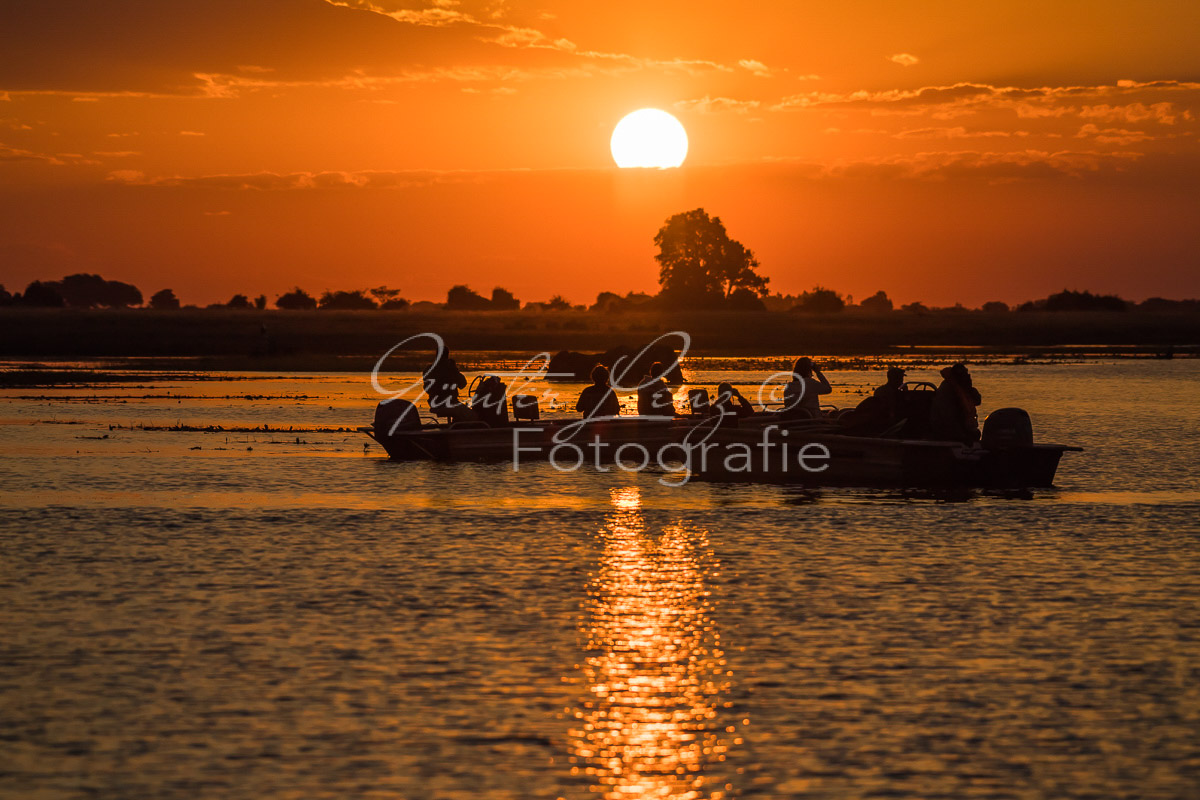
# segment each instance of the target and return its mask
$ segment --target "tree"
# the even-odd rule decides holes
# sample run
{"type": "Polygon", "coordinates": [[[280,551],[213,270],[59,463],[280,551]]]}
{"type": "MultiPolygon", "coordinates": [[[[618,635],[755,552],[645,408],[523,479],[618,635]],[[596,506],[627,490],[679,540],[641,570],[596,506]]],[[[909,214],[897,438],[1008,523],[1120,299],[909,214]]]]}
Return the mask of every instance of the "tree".
{"type": "Polygon", "coordinates": [[[401,290],[390,288],[384,285],[368,290],[368,292],[375,300],[381,306],[391,300],[398,298],[401,290]]]}
{"type": "Polygon", "coordinates": [[[63,307],[66,303],[56,287],[55,282],[32,281],[26,288],[23,294],[14,298],[14,304],[33,307],[63,307]]]}
{"type": "Polygon", "coordinates": [[[151,296],[149,303],[149,307],[153,309],[164,310],[178,310],[181,304],[179,300],[171,289],[167,288],[160,291],[151,296]]]}
{"type": "Polygon", "coordinates": [[[492,308],[491,301],[475,292],[465,285],[456,285],[448,291],[446,306],[447,310],[460,310],[473,311],[488,310],[492,308]]]}
{"type": "Polygon", "coordinates": [[[80,273],[64,277],[61,281],[46,283],[55,289],[69,307],[92,308],[98,307],[121,308],[143,304],[143,296],[135,286],[123,282],[106,280],[97,274],[80,273]]]}
{"type": "Polygon", "coordinates": [[[267,297],[263,294],[258,295],[253,302],[255,309],[260,310],[265,310],[267,303],[267,297]]]}
{"type": "Polygon", "coordinates": [[[562,295],[555,295],[543,305],[548,310],[571,310],[572,306],[562,295]]]}
{"type": "Polygon", "coordinates": [[[1124,311],[1128,310],[1129,302],[1115,295],[1101,295],[1093,294],[1087,291],[1080,292],[1065,290],[1046,298],[1044,308],[1048,311],[1088,311],[1095,310],[1124,311]]]}
{"type": "Polygon", "coordinates": [[[1022,303],[1016,309],[1021,312],[1038,311],[1127,311],[1132,304],[1116,295],[1097,295],[1087,291],[1079,291],[1063,290],[1044,299],[1022,303]]]}
{"type": "Polygon", "coordinates": [[[758,293],[748,288],[743,287],[737,289],[727,298],[726,307],[731,310],[748,311],[766,311],[766,306],[763,300],[758,293]]]}
{"type": "Polygon", "coordinates": [[[293,290],[279,297],[275,302],[277,308],[285,310],[311,310],[317,308],[317,302],[311,295],[296,286],[293,290]]]}
{"type": "Polygon", "coordinates": [[[520,302],[512,293],[505,289],[500,287],[495,287],[492,292],[491,301],[491,307],[495,310],[520,310],[520,302]]]}
{"type": "Polygon", "coordinates": [[[886,313],[894,310],[894,304],[884,291],[880,290],[873,295],[861,301],[860,306],[863,310],[872,313],[886,313]]]}
{"type": "Polygon", "coordinates": [[[14,301],[13,295],[8,292],[3,285],[0,285],[0,307],[5,307],[13,305],[14,301]]]}
{"type": "Polygon", "coordinates": [[[243,294],[236,294],[225,304],[226,308],[243,310],[252,308],[251,304],[247,296],[243,294]]]}
{"type": "Polygon", "coordinates": [[[990,301],[985,303],[984,303],[981,310],[990,313],[1002,313],[1007,312],[1010,310],[1007,303],[1000,301],[990,301]]]}
{"type": "Polygon", "coordinates": [[[369,290],[368,293],[377,301],[379,309],[386,310],[400,310],[407,309],[410,305],[409,301],[399,296],[401,290],[390,288],[386,286],[381,286],[369,290]]]}
{"type": "Polygon", "coordinates": [[[800,296],[799,301],[793,310],[810,313],[835,313],[843,311],[845,307],[845,301],[836,291],[820,286],[816,286],[810,291],[805,292],[800,296]]]}
{"type": "Polygon", "coordinates": [[[611,312],[623,310],[623,301],[619,294],[608,291],[602,291],[597,296],[596,302],[591,306],[589,310],[594,311],[611,312]]]}
{"type": "Polygon", "coordinates": [[[719,217],[711,217],[701,208],[671,216],[655,235],[654,244],[660,249],[655,258],[660,267],[660,283],[663,297],[674,303],[698,303],[709,305],[728,299],[736,289],[745,288],[760,296],[766,294],[768,279],[754,272],[759,265],[752,252],[735,240],[730,239],[719,217]]]}
{"type": "Polygon", "coordinates": [[[367,297],[365,290],[356,290],[354,291],[339,291],[333,292],[327,291],[322,294],[319,303],[320,309],[339,310],[373,310],[378,306],[371,298],[367,297]]]}

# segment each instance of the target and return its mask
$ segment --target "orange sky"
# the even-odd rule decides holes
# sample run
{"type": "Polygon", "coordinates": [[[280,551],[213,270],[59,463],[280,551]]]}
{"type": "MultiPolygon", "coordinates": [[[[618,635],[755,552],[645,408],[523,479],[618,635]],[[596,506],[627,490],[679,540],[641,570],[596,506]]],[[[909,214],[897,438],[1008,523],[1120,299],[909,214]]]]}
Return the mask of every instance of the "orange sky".
{"type": "Polygon", "coordinates": [[[470,0],[213,0],[190,4],[145,0],[3,4],[0,12],[0,282],[15,291],[31,280],[86,270],[135,283],[147,294],[169,286],[187,303],[223,301],[235,292],[275,296],[295,284],[311,290],[393,285],[411,299],[441,299],[451,283],[466,282],[482,292],[501,284],[528,301],[560,294],[587,303],[600,291],[655,290],[652,236],[668,215],[702,205],[757,254],[774,290],[796,293],[819,283],[861,297],[882,288],[898,300],[943,304],[1030,299],[1067,287],[1144,296],[1200,296],[1200,57],[1195,46],[1200,4],[1193,2],[842,2],[474,2],[470,0]],[[670,110],[689,130],[691,154],[678,171],[617,170],[607,140],[620,116],[644,105],[670,110]]]}

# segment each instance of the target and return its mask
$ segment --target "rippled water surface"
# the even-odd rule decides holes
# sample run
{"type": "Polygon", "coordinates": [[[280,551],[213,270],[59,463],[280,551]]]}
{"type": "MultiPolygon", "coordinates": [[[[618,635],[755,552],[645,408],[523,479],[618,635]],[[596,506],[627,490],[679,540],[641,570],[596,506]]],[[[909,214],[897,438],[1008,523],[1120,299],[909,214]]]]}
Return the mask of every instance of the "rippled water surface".
{"type": "MultiPolygon", "coordinates": [[[[0,391],[0,796],[7,798],[869,798],[1195,798],[1200,787],[1200,360],[980,367],[974,371],[987,409],[1019,404],[1032,412],[1038,438],[1086,447],[1064,458],[1055,489],[1017,495],[706,484],[666,487],[659,473],[559,473],[548,466],[396,464],[350,427],[366,422],[376,398],[366,377],[346,375],[150,376],[138,383],[0,391]]],[[[838,372],[833,403],[855,404],[880,373],[838,372]]],[[[751,383],[753,373],[706,372],[700,362],[688,377],[751,383]]],[[[581,387],[558,386],[566,407],[581,387]]]]}

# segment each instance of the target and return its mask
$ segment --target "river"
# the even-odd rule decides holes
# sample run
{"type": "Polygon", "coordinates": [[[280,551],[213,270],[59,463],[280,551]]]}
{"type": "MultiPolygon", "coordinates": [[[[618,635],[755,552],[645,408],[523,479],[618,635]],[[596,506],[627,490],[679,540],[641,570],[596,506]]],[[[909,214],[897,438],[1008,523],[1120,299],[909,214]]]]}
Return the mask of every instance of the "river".
{"type": "MultiPolygon", "coordinates": [[[[7,798],[607,798],[1194,798],[1200,788],[1200,359],[980,366],[971,368],[988,410],[1016,404],[1032,412],[1037,439],[1085,447],[1064,457],[1054,489],[1011,493],[799,488],[694,482],[669,487],[656,472],[559,472],[546,464],[395,464],[353,427],[368,422],[377,397],[366,375],[151,373],[131,382],[0,389],[0,794],[7,798]]],[[[882,378],[878,371],[830,371],[835,405],[853,405],[882,378]]],[[[758,373],[713,370],[697,360],[684,366],[691,382],[753,384],[758,373]]],[[[546,415],[566,413],[581,386],[535,384],[562,395],[546,415]]],[[[909,379],[934,381],[935,371],[917,369],[909,379]]]]}

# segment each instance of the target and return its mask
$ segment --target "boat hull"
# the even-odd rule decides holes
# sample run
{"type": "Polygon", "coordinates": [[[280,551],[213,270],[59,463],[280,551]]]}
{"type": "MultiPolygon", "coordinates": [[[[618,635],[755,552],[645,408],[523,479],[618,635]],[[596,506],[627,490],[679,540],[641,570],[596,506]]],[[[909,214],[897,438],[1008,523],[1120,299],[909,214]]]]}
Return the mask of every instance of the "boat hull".
{"type": "Polygon", "coordinates": [[[692,476],[703,480],[851,486],[1029,488],[1052,487],[1063,452],[1080,449],[1051,443],[991,449],[949,442],[857,436],[829,433],[829,425],[781,424],[767,420],[744,420],[737,426],[701,429],[693,419],[626,417],[578,421],[544,421],[489,427],[479,424],[429,426],[382,435],[371,427],[359,429],[380,443],[394,461],[549,461],[567,471],[620,458],[646,464],[685,463],[692,476]]]}
{"type": "Polygon", "coordinates": [[[708,442],[692,450],[692,469],[697,478],[718,481],[743,481],[827,485],[891,486],[951,486],[1029,488],[1052,486],[1063,451],[1078,449],[1050,443],[993,450],[951,442],[892,439],[794,431],[778,427],[753,430],[718,431],[708,442]]]}
{"type": "MultiPolygon", "coordinates": [[[[637,445],[653,455],[669,445],[677,445],[686,429],[675,420],[629,417],[621,419],[608,418],[582,421],[543,421],[491,427],[472,425],[429,426],[416,430],[382,434],[371,427],[359,429],[381,444],[394,461],[462,461],[555,460],[570,464],[582,456],[585,463],[613,461],[624,445],[637,445]]],[[[626,451],[620,453],[624,458],[634,454],[626,451]]]]}

